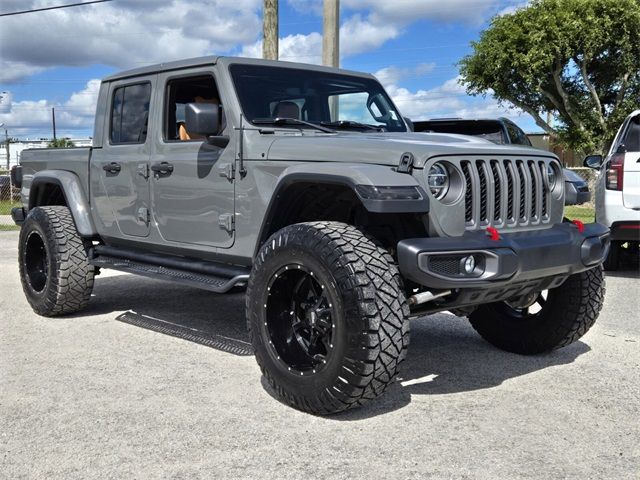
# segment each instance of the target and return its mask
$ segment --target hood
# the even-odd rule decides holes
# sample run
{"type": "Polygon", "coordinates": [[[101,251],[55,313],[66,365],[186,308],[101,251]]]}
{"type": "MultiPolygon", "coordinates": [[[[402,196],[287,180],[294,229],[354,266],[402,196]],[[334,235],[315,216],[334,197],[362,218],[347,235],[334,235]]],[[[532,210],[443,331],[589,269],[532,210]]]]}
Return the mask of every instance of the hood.
{"type": "Polygon", "coordinates": [[[415,157],[414,167],[421,168],[430,157],[441,155],[490,155],[513,156],[555,156],[551,153],[523,146],[498,145],[486,140],[466,135],[431,133],[393,133],[389,132],[371,133],[341,132],[336,134],[314,134],[278,136],[271,145],[267,156],[269,160],[296,161],[332,161],[356,162],[385,165],[398,165],[402,154],[409,152],[415,157]]]}

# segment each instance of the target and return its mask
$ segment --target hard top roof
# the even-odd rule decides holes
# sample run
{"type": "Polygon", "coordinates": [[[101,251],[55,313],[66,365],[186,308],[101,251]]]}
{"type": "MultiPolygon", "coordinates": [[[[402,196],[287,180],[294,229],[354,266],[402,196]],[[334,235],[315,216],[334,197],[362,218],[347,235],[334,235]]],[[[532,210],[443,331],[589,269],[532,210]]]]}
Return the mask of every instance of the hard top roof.
{"type": "Polygon", "coordinates": [[[240,57],[204,56],[200,57],[156,64],[123,71],[106,77],[102,80],[106,82],[167,71],[168,71],[214,64],[219,63],[231,64],[236,63],[244,64],[261,65],[275,67],[295,68],[353,75],[372,78],[371,74],[318,65],[274,60],[269,60],[240,57]]]}

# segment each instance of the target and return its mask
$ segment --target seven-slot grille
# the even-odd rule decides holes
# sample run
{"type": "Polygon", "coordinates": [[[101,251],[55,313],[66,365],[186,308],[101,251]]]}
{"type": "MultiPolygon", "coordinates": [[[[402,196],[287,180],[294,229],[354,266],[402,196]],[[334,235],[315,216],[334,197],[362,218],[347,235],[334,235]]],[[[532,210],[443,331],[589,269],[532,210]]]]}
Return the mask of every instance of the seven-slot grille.
{"type": "Polygon", "coordinates": [[[527,159],[510,160],[512,159],[490,160],[480,159],[478,160],[462,160],[460,164],[465,182],[465,224],[467,230],[476,230],[490,225],[497,228],[506,228],[549,223],[549,195],[546,176],[548,161],[527,159]]]}

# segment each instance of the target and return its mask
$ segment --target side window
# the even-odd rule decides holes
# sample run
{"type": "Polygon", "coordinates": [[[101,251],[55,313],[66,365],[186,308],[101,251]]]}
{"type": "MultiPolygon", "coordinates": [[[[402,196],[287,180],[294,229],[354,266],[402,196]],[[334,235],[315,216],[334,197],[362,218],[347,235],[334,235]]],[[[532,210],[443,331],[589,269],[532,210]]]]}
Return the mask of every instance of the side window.
{"type": "Polygon", "coordinates": [[[146,141],[147,129],[151,91],[151,85],[148,83],[141,84],[129,85],[117,88],[114,92],[112,104],[110,138],[112,144],[143,143],[146,141]]]}
{"type": "Polygon", "coordinates": [[[640,152],[640,115],[631,119],[627,128],[626,134],[624,140],[622,142],[627,152],[640,152]]]}
{"type": "Polygon", "coordinates": [[[524,132],[518,127],[514,124],[510,122],[506,122],[506,126],[510,139],[511,144],[517,144],[521,145],[532,146],[528,138],[524,132]]]}
{"type": "Polygon", "coordinates": [[[185,104],[190,103],[209,103],[218,105],[220,109],[220,130],[218,134],[222,134],[225,127],[224,111],[214,78],[210,75],[202,75],[194,77],[186,77],[169,80],[166,88],[163,136],[166,141],[204,140],[204,137],[187,131],[185,121],[185,104]]]}

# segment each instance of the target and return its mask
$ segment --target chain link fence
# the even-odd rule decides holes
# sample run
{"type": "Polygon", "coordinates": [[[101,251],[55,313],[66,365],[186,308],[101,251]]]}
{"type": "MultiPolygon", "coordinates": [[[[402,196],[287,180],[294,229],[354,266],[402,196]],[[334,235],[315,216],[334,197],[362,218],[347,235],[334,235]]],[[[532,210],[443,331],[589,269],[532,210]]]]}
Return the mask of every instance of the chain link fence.
{"type": "Polygon", "coordinates": [[[12,184],[10,173],[7,169],[0,169],[0,231],[15,230],[19,228],[13,221],[11,214],[11,210],[13,207],[20,206],[20,190],[12,184]]]}

